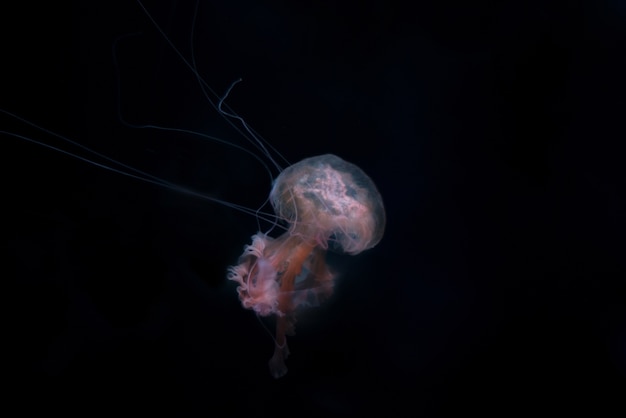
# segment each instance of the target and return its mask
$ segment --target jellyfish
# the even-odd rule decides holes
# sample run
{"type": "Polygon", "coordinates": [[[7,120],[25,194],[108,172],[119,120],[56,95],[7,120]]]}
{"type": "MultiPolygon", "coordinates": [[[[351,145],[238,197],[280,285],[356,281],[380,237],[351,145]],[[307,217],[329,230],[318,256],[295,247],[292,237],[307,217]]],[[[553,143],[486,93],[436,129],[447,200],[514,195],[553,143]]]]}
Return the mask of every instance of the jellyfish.
{"type": "MultiPolygon", "coordinates": [[[[106,48],[107,58],[113,49],[114,88],[105,90],[117,91],[118,95],[115,129],[93,129],[109,143],[109,132],[121,132],[139,136],[140,130],[168,132],[181,137],[196,137],[225,145],[254,157],[272,177],[274,167],[281,172],[273,183],[270,199],[277,217],[287,225],[282,236],[274,238],[267,233],[258,233],[252,237],[252,243],[246,247],[238,265],[228,269],[228,278],[238,282],[238,294],[243,306],[262,316],[276,316],[275,345],[270,367],[273,377],[280,377],[286,373],[285,360],[289,354],[285,336],[293,334],[297,310],[318,305],[332,294],[335,277],[325,262],[325,254],[328,249],[342,250],[349,254],[357,254],[377,244],[384,230],[385,216],[379,193],[370,178],[357,167],[332,155],[310,158],[282,170],[282,155],[279,166],[268,150],[273,150],[272,146],[257,136],[237,114],[224,102],[232,85],[224,95],[217,95],[201,77],[193,54],[194,46],[190,44],[191,58],[182,54],[139,0],[140,8],[181,61],[183,69],[191,71],[191,76],[198,81],[202,95],[227,125],[231,126],[250,143],[224,140],[208,134],[159,123],[147,123],[141,118],[128,118],[120,106],[126,96],[123,85],[135,86],[141,83],[122,82],[127,79],[137,80],[118,68],[124,54],[118,55],[118,48],[123,51],[127,42],[135,42],[135,35],[127,35],[111,38],[112,48],[106,48]],[[132,129],[117,131],[118,126],[132,129]]],[[[185,186],[171,178],[173,170],[163,170],[167,164],[154,164],[151,169],[143,169],[154,159],[146,157],[139,166],[112,158],[106,151],[101,152],[0,108],[0,113],[30,130],[22,134],[1,126],[0,136],[12,136],[109,171],[137,180],[253,215],[259,220],[270,222],[273,218],[260,210],[232,203],[229,197],[198,192],[197,187],[185,186]],[[36,137],[30,137],[28,132],[36,132],[36,137]],[[39,134],[45,139],[37,140],[39,134]]],[[[151,144],[147,147],[138,146],[137,156],[170,155],[162,151],[174,149],[167,144],[155,152],[150,145],[156,140],[143,138],[136,144],[151,144]]],[[[110,140],[124,148],[136,142],[125,136],[110,140]]],[[[104,61],[96,60],[97,68],[107,68],[104,61]]],[[[196,14],[190,21],[192,40],[196,14]]],[[[101,114],[105,121],[112,121],[106,112],[101,114]]],[[[161,107],[161,101],[147,104],[161,107]]],[[[201,160],[204,167],[212,161],[201,160]]],[[[129,44],[129,51],[135,51],[135,46],[129,44]]],[[[169,100],[178,106],[180,101],[169,100]]],[[[144,107],[128,105],[132,109],[144,107]]],[[[249,160],[236,160],[239,164],[249,160]]],[[[145,74],[139,71],[142,80],[145,74]]]]}
{"type": "Polygon", "coordinates": [[[385,226],[385,213],[382,199],[372,180],[359,167],[331,154],[327,154],[305,159],[285,169],[275,180],[270,195],[270,201],[277,217],[288,224],[287,231],[277,238],[273,238],[263,233],[252,235],[252,244],[245,246],[238,265],[229,268],[227,278],[238,283],[237,291],[243,307],[252,310],[260,316],[274,315],[276,319],[275,345],[273,354],[269,362],[270,373],[275,378],[280,378],[288,372],[285,362],[289,354],[285,336],[294,334],[295,316],[296,310],[310,306],[316,306],[332,294],[335,276],[325,262],[325,255],[329,247],[354,256],[375,246],[381,240],[385,226]]]}

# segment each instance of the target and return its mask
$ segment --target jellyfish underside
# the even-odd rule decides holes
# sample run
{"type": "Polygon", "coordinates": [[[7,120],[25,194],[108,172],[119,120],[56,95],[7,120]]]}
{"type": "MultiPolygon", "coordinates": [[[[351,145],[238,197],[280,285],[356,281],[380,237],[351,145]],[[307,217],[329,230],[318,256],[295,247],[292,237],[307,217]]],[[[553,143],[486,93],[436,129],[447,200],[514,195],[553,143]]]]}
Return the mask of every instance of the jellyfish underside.
{"type": "Polygon", "coordinates": [[[275,315],[277,320],[274,353],[269,362],[270,372],[274,378],[283,377],[287,372],[285,361],[289,354],[285,336],[294,334],[295,313],[298,308],[317,306],[333,293],[334,276],[326,264],[325,255],[330,243],[334,248],[351,255],[357,254],[376,245],[381,239],[385,224],[385,215],[381,197],[371,179],[358,167],[330,154],[305,159],[285,169],[275,180],[270,196],[270,200],[277,216],[289,225],[288,230],[278,238],[273,238],[263,233],[258,233],[252,237],[252,243],[246,246],[237,266],[229,267],[228,278],[238,283],[237,291],[243,307],[254,311],[261,316],[275,315]]]}

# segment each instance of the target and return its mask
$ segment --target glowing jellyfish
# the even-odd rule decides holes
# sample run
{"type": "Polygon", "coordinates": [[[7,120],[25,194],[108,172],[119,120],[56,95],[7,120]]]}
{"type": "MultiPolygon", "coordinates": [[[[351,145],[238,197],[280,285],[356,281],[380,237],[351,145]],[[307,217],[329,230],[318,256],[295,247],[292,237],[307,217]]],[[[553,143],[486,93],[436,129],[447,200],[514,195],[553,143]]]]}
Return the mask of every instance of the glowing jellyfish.
{"type": "MultiPolygon", "coordinates": [[[[269,363],[271,374],[277,378],[288,372],[284,362],[289,353],[285,336],[293,334],[295,315],[298,308],[317,305],[332,294],[334,276],[325,262],[325,253],[329,246],[350,254],[357,254],[376,245],[382,237],[385,226],[385,213],[381,197],[371,179],[360,168],[333,155],[328,154],[306,159],[283,170],[274,182],[270,199],[277,217],[288,224],[287,231],[281,237],[273,238],[264,233],[258,233],[252,237],[252,243],[246,247],[238,265],[228,269],[228,278],[239,283],[238,294],[243,306],[262,316],[277,316],[274,354],[269,363]]],[[[0,108],[0,113],[49,135],[50,139],[62,141],[60,146],[36,140],[14,132],[0,130],[0,135],[9,135],[41,146],[125,176],[226,206],[267,220],[269,217],[259,216],[260,212],[203,194],[114,159],[0,108]]],[[[121,120],[127,126],[188,134],[226,144],[250,154],[265,165],[262,156],[278,168],[264,144],[238,115],[223,103],[231,88],[222,96],[217,96],[201,78],[195,63],[195,58],[187,59],[175,46],[142,3],[137,0],[140,7],[159,32],[197,79],[206,98],[223,118],[262,152],[258,155],[239,145],[206,134],[183,129],[152,125],[134,125],[121,120]],[[242,125],[243,129],[236,127],[236,121],[242,125]]],[[[192,29],[195,25],[195,14],[192,29]]]]}
{"type": "Polygon", "coordinates": [[[275,239],[261,233],[254,235],[251,244],[246,246],[237,266],[228,268],[228,278],[239,283],[237,290],[243,307],[253,310],[261,316],[275,315],[277,319],[274,354],[269,362],[270,373],[277,379],[287,373],[285,361],[289,354],[285,335],[293,335],[296,309],[315,305],[332,294],[334,277],[325,262],[325,253],[330,244],[348,254],[357,254],[376,245],[382,237],[385,226],[385,214],[382,199],[373,182],[360,168],[333,155],[327,154],[305,159],[285,169],[275,180],[270,196],[271,203],[277,216],[289,224],[288,230],[282,235],[275,239]]]}

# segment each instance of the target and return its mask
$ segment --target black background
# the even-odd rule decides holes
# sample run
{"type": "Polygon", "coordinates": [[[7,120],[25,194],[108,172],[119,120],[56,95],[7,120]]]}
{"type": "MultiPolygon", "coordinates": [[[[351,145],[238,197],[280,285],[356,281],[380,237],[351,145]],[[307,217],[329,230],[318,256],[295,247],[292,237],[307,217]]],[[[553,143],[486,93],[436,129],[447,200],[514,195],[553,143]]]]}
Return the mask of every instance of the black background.
{"type": "MultiPolygon", "coordinates": [[[[329,261],[339,275],[334,296],[326,305],[300,315],[286,377],[273,381],[266,368],[274,343],[252,313],[240,307],[233,284],[224,275],[258,228],[255,217],[203,199],[135,180],[9,135],[2,135],[4,299],[7,310],[2,334],[8,395],[26,410],[37,408],[91,416],[95,413],[242,416],[331,416],[382,413],[395,416],[456,416],[465,412],[497,417],[582,412],[596,416],[623,416],[626,385],[624,134],[626,6],[620,1],[417,2],[241,1],[202,1],[196,15],[194,1],[146,1],[146,8],[185,58],[194,51],[199,74],[220,95],[241,76],[227,103],[289,161],[332,152],[360,166],[378,185],[387,209],[387,232],[378,247],[354,257],[332,255],[329,261]]],[[[129,126],[150,124],[194,130],[251,148],[207,103],[197,80],[135,1],[84,2],[70,6],[25,4],[20,10],[3,5],[1,108],[127,164],[202,194],[257,209],[268,195],[272,179],[263,166],[240,150],[186,134],[129,126]]],[[[0,128],[84,156],[86,151],[2,114],[0,128]]]]}

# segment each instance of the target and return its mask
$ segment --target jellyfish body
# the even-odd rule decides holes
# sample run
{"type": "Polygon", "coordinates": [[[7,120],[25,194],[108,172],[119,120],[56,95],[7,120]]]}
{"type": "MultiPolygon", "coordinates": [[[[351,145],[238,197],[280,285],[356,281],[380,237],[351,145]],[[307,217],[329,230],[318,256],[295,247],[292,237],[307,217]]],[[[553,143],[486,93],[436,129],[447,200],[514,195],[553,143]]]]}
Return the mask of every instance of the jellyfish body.
{"type": "Polygon", "coordinates": [[[295,311],[299,308],[317,305],[332,294],[334,277],[324,259],[329,245],[348,254],[357,254],[376,245],[382,237],[385,225],[385,212],[381,197],[373,182],[360,168],[333,155],[327,154],[305,159],[287,168],[276,178],[270,196],[270,200],[277,216],[289,225],[288,231],[276,239],[260,232],[252,237],[252,244],[246,246],[237,266],[229,267],[228,278],[238,283],[237,291],[243,307],[254,311],[261,316],[275,315],[277,319],[274,354],[269,362],[270,372],[274,378],[282,377],[287,371],[285,360],[289,354],[285,337],[294,333],[295,311]]]}

